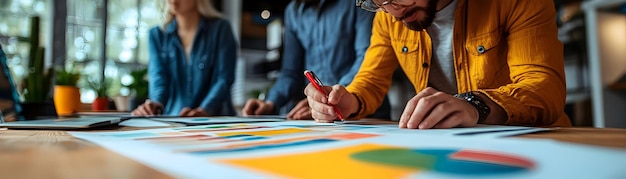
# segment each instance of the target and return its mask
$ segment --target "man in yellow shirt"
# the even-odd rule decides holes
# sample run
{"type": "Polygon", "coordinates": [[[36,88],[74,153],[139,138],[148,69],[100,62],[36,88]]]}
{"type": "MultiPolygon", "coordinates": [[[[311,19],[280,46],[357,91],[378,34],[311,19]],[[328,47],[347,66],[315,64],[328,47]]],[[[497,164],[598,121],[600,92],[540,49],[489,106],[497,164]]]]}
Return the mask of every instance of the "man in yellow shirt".
{"type": "Polygon", "coordinates": [[[366,53],[361,68],[350,85],[346,87],[338,85],[324,87],[326,94],[317,91],[312,85],[308,85],[305,90],[312,112],[312,117],[319,122],[331,122],[337,118],[333,105],[344,115],[352,119],[358,119],[372,113],[380,104],[391,84],[392,72],[400,65],[416,90],[416,95],[408,102],[399,122],[400,128],[425,129],[432,128],[471,127],[478,123],[537,126],[570,126],[569,117],[563,112],[566,99],[562,43],[557,39],[556,15],[553,0],[357,0],[357,5],[364,9],[377,12],[374,20],[370,47],[366,53]]]}

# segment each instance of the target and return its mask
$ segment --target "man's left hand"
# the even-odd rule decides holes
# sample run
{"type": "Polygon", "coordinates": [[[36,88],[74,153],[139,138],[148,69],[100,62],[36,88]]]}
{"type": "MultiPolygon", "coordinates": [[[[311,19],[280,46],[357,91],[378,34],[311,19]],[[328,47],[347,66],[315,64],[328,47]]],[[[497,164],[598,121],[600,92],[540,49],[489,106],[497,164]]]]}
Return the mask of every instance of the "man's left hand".
{"type": "Polygon", "coordinates": [[[450,128],[460,126],[467,127],[471,127],[476,125],[479,118],[479,114],[476,108],[467,102],[463,100],[446,93],[438,91],[433,88],[428,87],[417,94],[408,102],[401,116],[399,124],[400,128],[420,129],[441,128],[450,128]]]}
{"type": "Polygon", "coordinates": [[[298,104],[287,114],[287,118],[291,119],[300,120],[309,120],[313,119],[311,115],[311,110],[308,103],[308,101],[306,98],[298,102],[298,104]]]}

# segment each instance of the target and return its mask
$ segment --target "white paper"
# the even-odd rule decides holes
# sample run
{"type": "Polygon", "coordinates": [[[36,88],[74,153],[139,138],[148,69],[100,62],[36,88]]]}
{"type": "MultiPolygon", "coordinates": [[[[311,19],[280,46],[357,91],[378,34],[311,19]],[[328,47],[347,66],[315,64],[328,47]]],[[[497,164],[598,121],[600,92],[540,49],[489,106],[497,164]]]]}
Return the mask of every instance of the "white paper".
{"type": "Polygon", "coordinates": [[[390,133],[397,134],[410,134],[433,135],[460,136],[477,137],[477,136],[489,138],[489,137],[493,138],[511,136],[550,130],[550,128],[542,128],[518,126],[487,125],[478,125],[474,127],[445,129],[426,129],[422,130],[416,129],[403,129],[399,128],[397,123],[383,122],[380,124],[369,122],[362,123],[360,122],[346,122],[344,123],[338,122],[337,125],[350,126],[372,126],[369,128],[364,128],[358,131],[361,132],[368,132],[390,134],[390,133]],[[366,124],[368,125],[361,125],[366,124]]]}
{"type": "MultiPolygon", "coordinates": [[[[518,161],[520,171],[485,175],[470,175],[473,170],[463,171],[464,167],[407,171],[400,167],[378,163],[374,166],[404,172],[401,178],[586,178],[624,178],[626,169],[626,153],[622,150],[566,144],[549,140],[511,139],[476,137],[467,136],[460,137],[447,130],[398,130],[403,132],[392,132],[392,126],[361,126],[342,124],[324,124],[307,121],[290,121],[284,122],[216,125],[115,132],[70,132],[74,136],[90,141],[176,177],[185,178],[272,178],[280,177],[295,178],[309,177],[318,178],[347,177],[366,178],[375,176],[378,168],[360,170],[353,168],[329,167],[333,165],[343,165],[342,160],[350,160],[360,152],[344,155],[339,151],[367,146],[381,146],[396,148],[401,151],[428,152],[454,151],[458,154],[465,154],[493,156],[518,161]],[[308,172],[277,172],[277,170],[290,170],[301,168],[308,172]],[[336,155],[335,157],[315,157],[315,156],[336,155]],[[268,162],[256,166],[257,161],[268,162]],[[338,177],[334,170],[341,171],[338,177]],[[380,133],[372,132],[376,130],[385,131],[380,133]],[[289,162],[276,162],[285,159],[289,162]]],[[[441,158],[436,158],[432,164],[437,164],[441,158]]],[[[459,159],[442,159],[442,161],[454,161],[459,159]]],[[[503,128],[490,126],[483,129],[503,128]]],[[[489,157],[472,157],[489,160],[489,157]]],[[[498,166],[509,166],[502,164],[494,164],[498,166]]],[[[460,165],[475,166],[467,163],[460,165]]],[[[393,157],[394,153],[387,157],[393,157]]]]}
{"type": "Polygon", "coordinates": [[[173,126],[170,124],[166,123],[152,120],[142,119],[129,119],[118,124],[119,126],[136,127],[162,127],[173,126]]]}

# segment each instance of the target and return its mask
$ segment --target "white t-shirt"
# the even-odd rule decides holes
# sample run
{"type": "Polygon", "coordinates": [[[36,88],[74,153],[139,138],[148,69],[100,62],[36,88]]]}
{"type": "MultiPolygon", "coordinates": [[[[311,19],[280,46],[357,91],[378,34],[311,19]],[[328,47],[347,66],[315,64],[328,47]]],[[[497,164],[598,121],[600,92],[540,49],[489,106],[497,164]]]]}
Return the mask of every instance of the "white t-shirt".
{"type": "Polygon", "coordinates": [[[457,94],[457,84],[454,64],[453,49],[452,44],[454,20],[454,14],[458,0],[455,0],[436,13],[433,23],[426,29],[432,39],[433,55],[431,60],[429,77],[428,80],[428,86],[432,87],[438,90],[451,94],[457,94]]]}

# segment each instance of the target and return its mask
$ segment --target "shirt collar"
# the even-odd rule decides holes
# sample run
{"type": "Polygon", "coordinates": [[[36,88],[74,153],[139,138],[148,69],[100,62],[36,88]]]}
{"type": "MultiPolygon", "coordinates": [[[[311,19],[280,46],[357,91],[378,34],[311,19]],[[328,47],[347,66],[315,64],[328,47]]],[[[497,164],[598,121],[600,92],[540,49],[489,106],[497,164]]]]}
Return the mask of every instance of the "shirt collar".
{"type": "Polygon", "coordinates": [[[398,20],[399,19],[394,16],[385,12],[381,11],[376,13],[385,13],[391,16],[392,16],[392,23],[394,23],[398,21],[398,20]]]}
{"type": "Polygon", "coordinates": [[[172,33],[176,32],[177,28],[177,22],[175,18],[173,18],[171,22],[167,24],[165,28],[165,32],[169,34],[172,33]]]}

